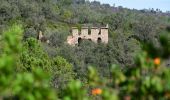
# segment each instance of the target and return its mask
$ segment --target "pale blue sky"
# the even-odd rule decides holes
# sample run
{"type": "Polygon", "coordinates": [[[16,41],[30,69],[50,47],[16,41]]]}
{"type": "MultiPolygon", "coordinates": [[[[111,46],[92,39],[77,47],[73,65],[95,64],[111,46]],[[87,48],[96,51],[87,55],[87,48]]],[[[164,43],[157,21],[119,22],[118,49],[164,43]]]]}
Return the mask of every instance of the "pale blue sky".
{"type": "MultiPolygon", "coordinates": [[[[113,5],[115,3],[116,6],[121,6],[129,8],[143,9],[146,8],[146,9],[153,8],[155,9],[158,8],[165,12],[166,11],[170,11],[170,0],[97,0],[95,1],[100,1],[102,3],[110,3],[108,4],[113,5]]],[[[89,1],[93,1],[95,0],[91,0],[89,1]]]]}

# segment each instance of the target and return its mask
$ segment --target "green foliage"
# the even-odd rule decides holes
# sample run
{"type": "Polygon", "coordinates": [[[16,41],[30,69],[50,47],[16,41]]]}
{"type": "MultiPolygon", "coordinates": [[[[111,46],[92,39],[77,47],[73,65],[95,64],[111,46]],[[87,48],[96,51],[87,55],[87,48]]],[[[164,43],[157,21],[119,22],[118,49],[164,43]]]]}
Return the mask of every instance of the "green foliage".
{"type": "Polygon", "coordinates": [[[27,71],[31,72],[38,68],[42,69],[44,72],[48,72],[51,76],[51,82],[52,86],[59,90],[64,90],[62,89],[66,88],[67,83],[74,79],[75,75],[76,76],[74,72],[73,71],[73,66],[69,63],[63,58],[58,56],[51,59],[50,58],[46,52],[45,52],[40,44],[36,39],[32,38],[29,38],[23,43],[23,47],[20,58],[20,66],[17,67],[18,71],[27,71]]]}
{"type": "Polygon", "coordinates": [[[87,93],[85,89],[82,88],[82,85],[80,81],[74,81],[70,83],[69,82],[68,86],[64,91],[64,95],[63,100],[88,100],[86,93],[87,93]]]}
{"type": "MultiPolygon", "coordinates": [[[[112,74],[111,78],[108,78],[108,80],[104,85],[98,85],[101,87],[105,90],[104,88],[112,88],[112,90],[117,91],[115,95],[116,95],[121,99],[129,98],[132,99],[169,99],[169,87],[166,87],[169,85],[170,75],[169,71],[170,72],[169,68],[165,67],[162,63],[164,63],[163,60],[167,57],[161,56],[159,56],[163,59],[157,58],[153,58],[148,54],[146,54],[150,52],[144,51],[146,52],[141,52],[141,54],[138,54],[138,55],[135,62],[136,62],[136,67],[133,67],[123,71],[124,70],[121,70],[119,66],[113,65],[112,68],[112,74]]],[[[93,81],[91,78],[90,81],[94,82],[92,83],[96,82],[96,79],[98,79],[98,76],[96,76],[96,73],[93,68],[92,70],[90,67],[90,72],[89,76],[93,75],[93,81]]],[[[168,37],[167,36],[163,38],[166,42],[168,37]]],[[[166,45],[162,44],[161,46],[163,47],[166,45]]],[[[167,49],[162,50],[165,52],[166,50],[167,49]]],[[[167,52],[166,52],[167,54],[169,53],[167,52]]],[[[155,55],[157,55],[156,52],[155,55]]],[[[103,95],[105,94],[104,92],[103,95]]]]}
{"type": "MultiPolygon", "coordinates": [[[[42,31],[45,36],[49,38],[51,47],[48,48],[56,49],[60,53],[52,52],[48,51],[48,54],[54,55],[58,55],[62,56],[70,62],[73,63],[74,68],[82,70],[84,72],[79,72],[84,74],[87,73],[87,67],[89,65],[97,66],[102,68],[96,68],[99,70],[103,69],[103,67],[107,67],[104,73],[108,73],[109,67],[114,63],[118,64],[123,67],[130,66],[134,64],[133,58],[134,58],[136,52],[138,52],[140,46],[138,42],[145,41],[151,41],[157,44],[157,40],[158,34],[160,27],[167,25],[168,17],[160,16],[155,15],[151,13],[147,14],[148,13],[142,13],[139,11],[135,11],[118,7],[119,8],[112,7],[106,4],[100,4],[100,2],[90,2],[83,0],[33,0],[17,0],[19,1],[12,0],[8,1],[2,0],[0,8],[1,15],[0,17],[0,21],[2,24],[0,27],[0,32],[4,30],[11,22],[19,22],[23,23],[24,33],[24,40],[28,40],[26,39],[32,37],[36,38],[39,31],[42,31]],[[72,50],[72,48],[65,53],[72,52],[71,57],[67,57],[63,52],[65,48],[65,42],[67,37],[70,33],[68,28],[76,25],[83,26],[104,26],[109,23],[109,42],[108,47],[104,47],[95,45],[93,46],[97,48],[93,48],[92,50],[86,50],[86,48],[91,48],[91,45],[83,44],[85,49],[81,53],[83,54],[77,54],[78,49],[72,50]],[[83,56],[80,58],[76,57],[83,56]],[[94,51],[97,49],[97,52],[94,51]],[[86,67],[85,69],[82,68],[86,67]]],[[[42,60],[38,60],[37,62],[33,60],[33,61],[38,67],[40,63],[47,61],[42,60]]],[[[30,61],[26,61],[27,64],[30,61]]],[[[44,57],[47,59],[49,57],[44,57]]]]}
{"type": "Polygon", "coordinates": [[[50,45],[54,46],[55,47],[62,47],[63,46],[65,41],[68,34],[67,33],[69,32],[65,31],[64,31],[61,29],[51,35],[49,39],[50,41],[50,45]]]}
{"type": "Polygon", "coordinates": [[[147,43],[142,43],[144,44],[143,48],[144,50],[148,51],[149,55],[153,58],[157,57],[168,58],[170,54],[170,48],[169,47],[170,43],[169,42],[170,36],[168,32],[164,32],[166,33],[161,33],[158,40],[160,43],[160,45],[159,46],[155,45],[156,44],[151,42],[147,43]]]}
{"type": "Polygon", "coordinates": [[[4,33],[2,37],[3,37],[1,41],[2,44],[3,42],[3,50],[2,48],[3,54],[0,55],[0,71],[1,75],[0,82],[1,86],[0,84],[0,94],[3,94],[5,96],[9,96],[12,91],[9,87],[11,84],[11,83],[13,80],[15,73],[15,67],[13,67],[17,64],[15,62],[17,58],[17,54],[19,53],[21,48],[21,44],[16,45],[18,41],[19,43],[21,39],[21,37],[20,39],[22,32],[22,31],[20,27],[15,25],[11,27],[8,31],[4,32],[4,33]]]}
{"type": "Polygon", "coordinates": [[[2,41],[4,45],[3,51],[5,52],[0,56],[0,69],[1,73],[0,84],[0,98],[5,99],[26,99],[30,100],[39,99],[48,99],[55,100],[56,98],[55,92],[51,89],[50,88],[48,84],[48,77],[46,77],[46,75],[42,70],[37,68],[32,72],[16,72],[16,68],[17,64],[16,62],[20,53],[21,49],[21,38],[22,34],[21,33],[23,32],[20,26],[16,25],[13,25],[13,26],[9,28],[9,30],[4,33],[2,41]]]}
{"type": "Polygon", "coordinates": [[[75,76],[75,73],[73,71],[73,66],[69,63],[63,58],[58,56],[59,57],[53,58],[52,67],[52,72],[53,76],[52,80],[53,86],[57,88],[63,90],[61,89],[65,89],[67,84],[73,80],[75,76]]]}
{"type": "Polygon", "coordinates": [[[63,13],[63,17],[62,15],[63,19],[67,20],[71,19],[72,15],[72,12],[68,10],[65,10],[61,13],[63,13]]]}
{"type": "Polygon", "coordinates": [[[169,17],[164,15],[164,13],[158,13],[153,11],[149,12],[135,10],[131,10],[120,7],[112,7],[106,4],[101,4],[97,1],[91,2],[83,0],[1,0],[0,7],[0,32],[2,36],[0,36],[1,43],[0,52],[0,99],[39,100],[57,100],[56,93],[60,99],[69,100],[107,100],[130,99],[170,99],[170,89],[170,73],[169,68],[164,67],[168,61],[170,53],[169,32],[169,17]],[[65,43],[67,37],[70,33],[69,28],[73,26],[78,26],[79,30],[83,26],[93,27],[94,26],[104,26],[109,23],[109,42],[107,45],[103,44],[96,44],[89,41],[82,41],[82,43],[74,47],[70,46],[65,43]],[[42,31],[43,35],[51,42],[48,44],[42,43],[36,39],[38,31],[42,31]],[[9,27],[14,22],[18,22],[23,24],[23,30],[20,26],[16,25],[9,27]],[[141,52],[141,44],[143,48],[145,50],[141,52]],[[9,29],[2,34],[8,27],[9,29]],[[72,81],[77,79],[81,81],[72,81]],[[134,57],[138,54],[137,58],[134,57]],[[158,64],[161,60],[161,64],[158,64]]]}
{"type": "Polygon", "coordinates": [[[13,81],[12,92],[15,96],[14,97],[14,98],[23,99],[33,100],[40,99],[44,100],[48,99],[52,100],[56,100],[56,94],[51,88],[50,90],[49,83],[49,77],[47,77],[47,73],[46,73],[39,68],[36,69],[33,69],[35,70],[31,73],[26,72],[20,73],[19,72],[16,76],[16,79],[13,81]]]}
{"type": "Polygon", "coordinates": [[[20,58],[21,65],[20,68],[17,69],[22,70],[32,71],[32,69],[37,68],[41,68],[45,71],[50,71],[51,69],[51,64],[50,59],[47,54],[45,51],[44,53],[44,51],[40,45],[39,41],[33,38],[31,38],[27,39],[23,44],[23,47],[20,58]]]}
{"type": "MultiPolygon", "coordinates": [[[[95,94],[90,92],[88,93],[91,97],[87,99],[93,99],[112,100],[114,97],[114,100],[123,99],[169,99],[169,91],[170,72],[169,68],[165,67],[163,63],[165,62],[162,60],[168,58],[165,56],[160,56],[156,57],[157,53],[155,52],[155,56],[150,55],[149,53],[152,49],[154,53],[154,48],[150,49],[149,51],[150,44],[147,51],[143,52],[145,51],[140,52],[136,58],[135,63],[135,67],[131,67],[125,70],[122,70],[121,67],[117,66],[118,65],[113,65],[111,69],[111,77],[109,78],[100,78],[99,74],[97,72],[93,67],[89,67],[88,82],[87,86],[86,84],[85,87],[87,87],[80,90],[80,85],[78,85],[76,90],[75,88],[77,83],[70,83],[73,85],[69,85],[70,87],[66,89],[66,91],[70,91],[70,88],[74,90],[74,92],[68,92],[67,93],[66,100],[71,100],[79,97],[79,95],[75,95],[71,93],[77,93],[77,89],[79,90],[80,91],[90,90],[91,91],[95,91],[95,94]],[[95,90],[92,89],[95,88],[99,88],[95,90]]],[[[166,36],[162,37],[162,35],[160,38],[160,42],[161,48],[162,48],[166,47],[165,42],[168,46],[169,45],[168,38],[170,37],[166,36]],[[162,39],[163,37],[164,43],[162,45],[162,43],[162,39]]],[[[164,52],[169,56],[169,52],[166,51],[166,49],[160,49],[164,52]]],[[[86,99],[86,97],[84,96],[85,98],[80,98],[82,99],[86,99]]],[[[80,94],[83,92],[79,92],[80,94]]],[[[148,45],[144,45],[147,46],[148,46],[148,45]]]]}

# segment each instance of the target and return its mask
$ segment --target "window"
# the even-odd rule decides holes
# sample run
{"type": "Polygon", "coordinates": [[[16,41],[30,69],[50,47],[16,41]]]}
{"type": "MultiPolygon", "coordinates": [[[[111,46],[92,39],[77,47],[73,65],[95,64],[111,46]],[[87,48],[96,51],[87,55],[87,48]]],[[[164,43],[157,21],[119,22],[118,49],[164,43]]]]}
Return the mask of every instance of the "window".
{"type": "Polygon", "coordinates": [[[99,29],[99,31],[98,35],[101,35],[101,29],[99,29]]]}
{"type": "Polygon", "coordinates": [[[82,41],[82,38],[79,37],[78,39],[78,43],[79,45],[82,41]]]}
{"type": "Polygon", "coordinates": [[[88,28],[88,35],[91,35],[91,30],[92,29],[88,28]]]}
{"type": "Polygon", "coordinates": [[[91,41],[93,40],[89,39],[87,40],[91,41]]]}
{"type": "Polygon", "coordinates": [[[102,41],[103,40],[99,37],[97,40],[97,43],[101,43],[102,41]]]}

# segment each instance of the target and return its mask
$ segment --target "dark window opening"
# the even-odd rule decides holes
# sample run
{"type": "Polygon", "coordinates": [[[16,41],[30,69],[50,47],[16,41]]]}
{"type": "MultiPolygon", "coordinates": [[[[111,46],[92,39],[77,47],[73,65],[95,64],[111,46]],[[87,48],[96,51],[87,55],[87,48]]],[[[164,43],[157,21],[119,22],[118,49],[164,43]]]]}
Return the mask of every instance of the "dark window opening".
{"type": "Polygon", "coordinates": [[[98,35],[101,35],[101,30],[100,28],[98,35]]]}
{"type": "Polygon", "coordinates": [[[91,35],[91,29],[89,27],[88,31],[88,35],[91,35]]]}
{"type": "Polygon", "coordinates": [[[71,29],[68,31],[71,33],[73,33],[71,29]]]}
{"type": "Polygon", "coordinates": [[[91,41],[93,40],[89,39],[87,40],[91,41]]]}
{"type": "Polygon", "coordinates": [[[102,41],[103,40],[99,37],[97,40],[97,43],[101,43],[102,41]]]}
{"type": "Polygon", "coordinates": [[[82,38],[78,38],[78,43],[79,45],[82,41],[82,38]]]}

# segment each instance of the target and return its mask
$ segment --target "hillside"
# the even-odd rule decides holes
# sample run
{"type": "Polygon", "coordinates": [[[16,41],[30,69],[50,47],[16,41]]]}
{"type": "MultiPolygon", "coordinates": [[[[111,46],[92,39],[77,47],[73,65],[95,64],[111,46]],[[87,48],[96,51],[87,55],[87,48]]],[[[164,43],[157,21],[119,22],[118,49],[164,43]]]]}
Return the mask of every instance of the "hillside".
{"type": "MultiPolygon", "coordinates": [[[[155,57],[162,57],[165,61],[164,65],[169,67],[169,48],[168,42],[164,42],[163,48],[160,42],[161,35],[166,35],[169,41],[168,33],[170,33],[170,12],[163,12],[159,9],[155,10],[146,10],[148,9],[141,10],[129,9],[121,7],[115,7],[108,4],[101,4],[97,1],[91,2],[84,0],[0,0],[0,34],[7,43],[1,40],[1,42],[5,46],[0,47],[0,53],[3,55],[1,59],[5,59],[3,56],[8,58],[8,53],[17,63],[11,62],[16,67],[10,70],[11,73],[24,73],[15,77],[20,77],[20,81],[17,81],[18,86],[22,86],[21,80],[24,80],[22,75],[28,78],[24,83],[33,84],[37,81],[38,87],[34,86],[37,90],[37,94],[31,96],[36,97],[41,90],[48,91],[45,83],[56,91],[59,98],[66,100],[75,100],[75,98],[68,99],[64,99],[64,96],[68,95],[66,88],[71,80],[80,80],[86,88],[91,89],[89,79],[90,78],[98,76],[98,79],[91,79],[98,82],[100,78],[111,80],[113,71],[112,70],[113,65],[118,65],[120,70],[124,71],[137,68],[134,66],[142,66],[134,60],[144,49],[151,54],[148,54],[151,59],[155,59],[155,57]],[[100,43],[98,44],[85,40],[79,45],[75,46],[71,46],[66,43],[67,36],[71,35],[71,27],[76,27],[80,28],[84,26],[89,27],[96,27],[105,26],[109,24],[109,44],[104,44],[100,43]],[[49,43],[41,42],[36,39],[40,30],[49,41],[49,43]],[[45,74],[43,78],[43,73],[49,74],[48,80],[43,81],[45,74]],[[11,35],[7,36],[13,31],[16,33],[16,37],[11,35]],[[24,35],[19,34],[20,38],[19,40],[18,37],[17,30],[24,35]],[[90,77],[89,69],[93,75],[90,77]],[[2,34],[6,32],[6,36],[2,34]],[[41,69],[40,73],[37,69],[41,69]],[[154,54],[151,53],[153,49],[154,54]],[[99,74],[95,76],[96,72],[99,74]],[[144,44],[147,44],[146,48],[144,44]],[[94,70],[89,68],[94,68],[94,70]]],[[[22,99],[28,96],[29,100],[35,100],[30,98],[24,90],[17,88],[14,94],[17,93],[12,99],[22,99]]],[[[11,94],[7,89],[7,93],[3,93],[0,97],[10,99],[11,94]]],[[[118,71],[120,75],[118,75],[120,83],[124,80],[123,72],[118,71]]],[[[10,81],[4,79],[10,79],[4,75],[7,78],[0,79],[0,82],[10,81]]],[[[90,99],[98,100],[102,99],[99,97],[90,97],[90,99]]],[[[35,90],[31,89],[31,85],[24,86],[32,91],[35,90]]],[[[103,84],[99,82],[94,84],[96,85],[103,84]]],[[[2,89],[0,83],[0,94],[2,89]]],[[[87,100],[80,98],[76,100],[87,100]]],[[[125,76],[130,77],[126,72],[125,76]]],[[[123,95],[120,92],[118,97],[123,95]]],[[[4,68],[4,72],[9,70],[4,68]]],[[[44,91],[44,95],[49,94],[44,91]]],[[[80,83],[73,83],[74,85],[80,83]]],[[[70,92],[72,92],[70,85],[70,92]]],[[[116,88],[117,86],[110,86],[116,88]]],[[[50,91],[49,96],[52,95],[50,91]]],[[[110,85],[104,84],[109,87],[110,85]]],[[[1,62],[0,64],[0,70],[1,68],[1,62]]],[[[5,66],[11,66],[10,64],[5,66]]],[[[132,93],[133,96],[136,95],[132,93]]],[[[126,88],[123,92],[125,92],[126,88]]]]}

